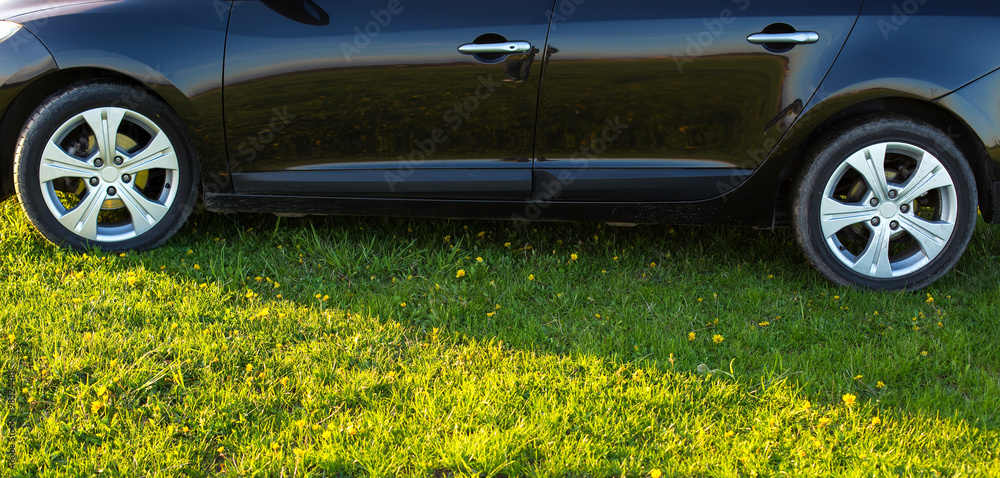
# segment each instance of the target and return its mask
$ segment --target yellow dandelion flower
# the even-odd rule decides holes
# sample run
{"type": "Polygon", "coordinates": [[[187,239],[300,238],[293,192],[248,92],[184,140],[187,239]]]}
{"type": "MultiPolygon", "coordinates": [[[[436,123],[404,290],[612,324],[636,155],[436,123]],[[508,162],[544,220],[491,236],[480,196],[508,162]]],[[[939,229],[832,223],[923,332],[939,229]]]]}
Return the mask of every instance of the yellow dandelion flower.
{"type": "Polygon", "coordinates": [[[190,431],[189,427],[187,426],[183,426],[181,430],[182,432],[187,433],[190,431]]]}
{"type": "Polygon", "coordinates": [[[576,253],[572,253],[574,254],[571,254],[570,258],[572,261],[576,261],[578,259],[578,255],[576,253]]]}
{"type": "Polygon", "coordinates": [[[313,431],[318,431],[322,428],[321,425],[317,424],[313,424],[311,428],[312,428],[313,431]]]}
{"type": "Polygon", "coordinates": [[[921,356],[926,357],[928,355],[928,351],[924,350],[920,353],[921,356]]]}
{"type": "Polygon", "coordinates": [[[511,247],[511,243],[509,242],[505,242],[504,245],[505,248],[509,248],[511,247]]]}
{"type": "Polygon", "coordinates": [[[843,394],[842,399],[845,405],[849,407],[853,407],[855,405],[857,398],[855,395],[849,393],[844,395],[843,394]]]}
{"type": "Polygon", "coordinates": [[[713,337],[713,342],[716,344],[720,344],[724,341],[724,337],[720,334],[715,334],[713,337]]]}
{"type": "Polygon", "coordinates": [[[698,299],[697,297],[697,302],[701,303],[703,302],[703,298],[699,297],[698,299]]]}
{"type": "Polygon", "coordinates": [[[271,447],[272,451],[278,451],[280,448],[280,444],[279,444],[276,442],[272,442],[271,447]]]}
{"type": "Polygon", "coordinates": [[[283,386],[287,386],[289,381],[290,380],[286,377],[284,377],[280,380],[280,384],[283,386]]]}
{"type": "Polygon", "coordinates": [[[224,446],[220,446],[216,449],[217,453],[221,453],[220,454],[225,452],[225,448],[224,446]]]}
{"type": "Polygon", "coordinates": [[[459,269],[456,273],[456,278],[461,278],[465,276],[466,276],[466,271],[463,269],[459,269]]]}
{"type": "Polygon", "coordinates": [[[307,422],[306,420],[302,419],[299,420],[294,423],[299,427],[301,428],[306,426],[307,422]]]}
{"type": "Polygon", "coordinates": [[[483,238],[485,234],[485,231],[482,231],[477,234],[478,239],[479,238],[483,238]]]}
{"type": "Polygon", "coordinates": [[[528,279],[529,281],[533,281],[535,278],[536,277],[532,274],[529,274],[528,279]]]}
{"type": "Polygon", "coordinates": [[[653,468],[655,469],[650,470],[649,474],[650,478],[661,478],[662,474],[661,470],[657,469],[653,468]]]}
{"type": "Polygon", "coordinates": [[[885,383],[881,381],[877,381],[876,386],[876,388],[881,389],[885,387],[885,383]]]}
{"type": "Polygon", "coordinates": [[[824,427],[828,425],[832,420],[827,417],[823,417],[818,420],[818,423],[820,427],[824,427]]]}
{"type": "Polygon", "coordinates": [[[330,296],[328,295],[324,295],[322,299],[322,301],[326,301],[329,300],[330,296]]]}
{"type": "Polygon", "coordinates": [[[483,258],[481,257],[477,257],[476,260],[477,263],[481,263],[484,262],[483,258]]]}
{"type": "Polygon", "coordinates": [[[323,439],[329,439],[332,437],[332,433],[329,431],[324,431],[321,436],[322,436],[323,439]]]}
{"type": "Polygon", "coordinates": [[[485,315],[489,318],[491,318],[497,313],[495,312],[489,312],[485,315]]]}
{"type": "Polygon", "coordinates": [[[91,411],[92,413],[96,413],[100,411],[104,406],[104,403],[100,401],[93,401],[91,404],[91,411]]]}
{"type": "Polygon", "coordinates": [[[186,254],[189,255],[193,254],[195,252],[191,249],[189,249],[186,254]]]}
{"type": "Polygon", "coordinates": [[[770,325],[770,322],[766,321],[763,321],[758,323],[758,325],[761,327],[766,327],[770,325]]]}
{"type": "Polygon", "coordinates": [[[263,278],[259,276],[256,276],[254,280],[259,283],[263,281],[263,278]]]}
{"type": "Polygon", "coordinates": [[[651,268],[653,268],[657,267],[657,263],[655,262],[651,262],[650,265],[651,268]]]}
{"type": "Polygon", "coordinates": [[[696,333],[694,332],[689,332],[687,336],[688,340],[690,341],[694,341],[696,338],[696,333]]]}
{"type": "Polygon", "coordinates": [[[853,381],[854,380],[856,381],[861,379],[862,377],[863,379],[863,375],[857,375],[853,377],[853,381]]]}
{"type": "Polygon", "coordinates": [[[295,448],[294,447],[293,452],[296,456],[301,457],[304,453],[305,452],[301,449],[299,448],[295,448]]]}
{"type": "Polygon", "coordinates": [[[926,300],[925,302],[929,304],[933,304],[934,302],[934,297],[929,294],[930,293],[926,294],[926,300]]]}
{"type": "Polygon", "coordinates": [[[196,270],[201,270],[201,268],[199,264],[194,264],[193,269],[196,270]]]}
{"type": "Polygon", "coordinates": [[[403,308],[405,308],[407,306],[406,302],[400,302],[399,306],[403,308]]]}
{"type": "Polygon", "coordinates": [[[735,433],[731,430],[729,430],[724,433],[724,434],[725,437],[730,438],[728,437],[733,437],[735,433]]]}
{"type": "Polygon", "coordinates": [[[870,426],[874,427],[878,426],[882,423],[881,419],[877,416],[874,416],[871,421],[870,426]]]}

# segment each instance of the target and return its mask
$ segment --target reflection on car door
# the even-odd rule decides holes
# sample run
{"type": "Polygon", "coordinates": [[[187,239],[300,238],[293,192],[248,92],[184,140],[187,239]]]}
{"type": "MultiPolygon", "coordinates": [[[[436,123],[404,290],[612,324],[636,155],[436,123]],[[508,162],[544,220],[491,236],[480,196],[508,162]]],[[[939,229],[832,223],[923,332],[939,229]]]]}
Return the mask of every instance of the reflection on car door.
{"type": "Polygon", "coordinates": [[[534,60],[545,43],[552,0],[488,0],[472,3],[455,0],[383,0],[359,2],[324,0],[260,0],[235,2],[227,42],[224,97],[229,158],[235,187],[239,193],[319,195],[349,197],[402,197],[448,199],[526,199],[530,196],[534,133],[540,62],[534,60]],[[458,46],[473,43],[495,45],[515,44],[511,53],[462,54],[458,46]]]}
{"type": "Polygon", "coordinates": [[[737,187],[768,155],[808,101],[835,60],[857,18],[863,0],[796,2],[781,0],[722,0],[645,2],[643,9],[623,8],[621,2],[609,0],[557,0],[550,36],[540,104],[534,197],[560,201],[690,201],[719,196],[737,187]]]}

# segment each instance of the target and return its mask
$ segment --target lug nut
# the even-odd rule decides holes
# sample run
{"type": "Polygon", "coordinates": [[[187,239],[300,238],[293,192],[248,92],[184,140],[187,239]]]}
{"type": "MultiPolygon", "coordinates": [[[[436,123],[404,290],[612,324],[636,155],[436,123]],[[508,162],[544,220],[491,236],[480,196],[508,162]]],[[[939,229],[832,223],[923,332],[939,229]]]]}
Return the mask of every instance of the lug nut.
{"type": "Polygon", "coordinates": [[[871,220],[871,225],[874,226],[878,226],[880,223],[880,218],[878,217],[873,217],[871,220]]]}
{"type": "Polygon", "coordinates": [[[890,227],[893,231],[894,230],[898,229],[899,225],[900,224],[896,221],[891,221],[890,223],[890,227]]]}
{"type": "Polygon", "coordinates": [[[880,201],[876,198],[872,198],[870,201],[870,205],[873,207],[874,207],[878,206],[879,202],[880,201]]]}
{"type": "Polygon", "coordinates": [[[903,205],[901,205],[899,209],[901,213],[908,213],[910,209],[909,205],[905,204],[903,205]]]}
{"type": "Polygon", "coordinates": [[[123,158],[119,156],[117,157],[115,157],[113,161],[116,166],[119,166],[123,164],[123,158]]]}
{"type": "Polygon", "coordinates": [[[129,174],[124,174],[122,177],[122,181],[126,183],[130,182],[132,178],[131,177],[129,174]]]}
{"type": "Polygon", "coordinates": [[[170,183],[165,183],[164,186],[165,189],[170,189],[171,187],[170,183]]]}
{"type": "Polygon", "coordinates": [[[91,186],[97,186],[99,183],[100,182],[98,178],[97,177],[93,177],[91,178],[90,178],[89,182],[91,186]]]}
{"type": "Polygon", "coordinates": [[[108,187],[107,192],[108,195],[112,196],[116,195],[117,192],[115,187],[111,186],[112,187],[108,187]]]}
{"type": "Polygon", "coordinates": [[[96,158],[94,161],[94,166],[97,167],[101,167],[104,165],[104,161],[100,158],[96,158]]]}
{"type": "Polygon", "coordinates": [[[898,195],[898,192],[895,190],[890,190],[888,193],[888,197],[891,199],[895,199],[898,195]]]}

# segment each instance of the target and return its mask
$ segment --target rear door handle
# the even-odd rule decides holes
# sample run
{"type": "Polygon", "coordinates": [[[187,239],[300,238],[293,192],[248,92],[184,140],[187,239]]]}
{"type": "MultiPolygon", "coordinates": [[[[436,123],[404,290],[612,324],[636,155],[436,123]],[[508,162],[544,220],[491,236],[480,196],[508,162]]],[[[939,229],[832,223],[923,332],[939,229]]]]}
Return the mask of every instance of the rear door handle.
{"type": "Polygon", "coordinates": [[[747,41],[754,44],[809,44],[819,42],[819,34],[815,32],[794,32],[792,33],[758,33],[752,34],[747,37],[747,41]]]}
{"type": "Polygon", "coordinates": [[[492,53],[507,54],[515,54],[529,52],[532,48],[531,43],[524,41],[510,41],[512,42],[492,43],[479,44],[475,43],[464,44],[458,47],[458,51],[463,54],[472,55],[492,53]]]}

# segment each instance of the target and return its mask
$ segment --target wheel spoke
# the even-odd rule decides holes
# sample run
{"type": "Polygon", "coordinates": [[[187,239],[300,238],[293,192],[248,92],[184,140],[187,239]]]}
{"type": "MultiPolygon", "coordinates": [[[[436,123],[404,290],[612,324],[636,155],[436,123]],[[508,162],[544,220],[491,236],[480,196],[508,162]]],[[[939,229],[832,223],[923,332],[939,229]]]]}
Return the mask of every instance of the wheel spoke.
{"type": "Polygon", "coordinates": [[[870,277],[885,278],[891,278],[893,274],[888,254],[891,234],[887,227],[884,224],[874,228],[868,243],[866,247],[854,264],[852,268],[857,272],[870,277]]]}
{"type": "Polygon", "coordinates": [[[829,197],[824,197],[821,206],[821,217],[820,219],[824,238],[829,238],[844,228],[859,223],[866,222],[871,219],[876,212],[876,208],[871,207],[866,204],[846,204],[829,197]]]}
{"type": "Polygon", "coordinates": [[[87,195],[76,207],[58,218],[59,222],[76,234],[90,240],[97,239],[98,217],[102,204],[106,198],[106,192],[101,189],[93,189],[87,195]]]}
{"type": "Polygon", "coordinates": [[[133,174],[143,171],[153,169],[178,170],[178,161],[172,145],[165,132],[160,131],[150,142],[148,146],[131,158],[127,159],[122,169],[122,172],[133,174]]]}
{"type": "Polygon", "coordinates": [[[859,151],[850,156],[846,161],[851,167],[861,174],[869,188],[880,201],[886,200],[888,191],[884,166],[887,147],[887,143],[882,143],[873,145],[859,151]]]}
{"type": "Polygon", "coordinates": [[[953,185],[952,179],[950,175],[939,160],[934,156],[925,152],[918,162],[917,168],[900,190],[900,203],[906,203],[914,201],[916,198],[932,190],[953,185]]]}
{"type": "Polygon", "coordinates": [[[955,224],[943,221],[929,221],[918,216],[905,216],[900,216],[900,224],[917,242],[928,259],[933,259],[939,255],[952,235],[955,228],[955,224]]]}
{"type": "Polygon", "coordinates": [[[118,108],[102,108],[88,111],[82,114],[83,118],[94,132],[99,152],[103,156],[106,161],[110,161],[117,153],[117,132],[125,116],[126,110],[118,108]]]}
{"type": "Polygon", "coordinates": [[[68,177],[79,178],[87,178],[95,176],[96,172],[90,167],[89,163],[75,158],[64,152],[61,147],[50,141],[47,143],[42,155],[42,159],[39,172],[39,179],[42,184],[56,179],[68,177]]]}
{"type": "Polygon", "coordinates": [[[119,183],[119,187],[120,197],[131,215],[134,228],[137,235],[141,234],[147,231],[157,224],[166,214],[169,208],[147,198],[130,185],[119,183]]]}

